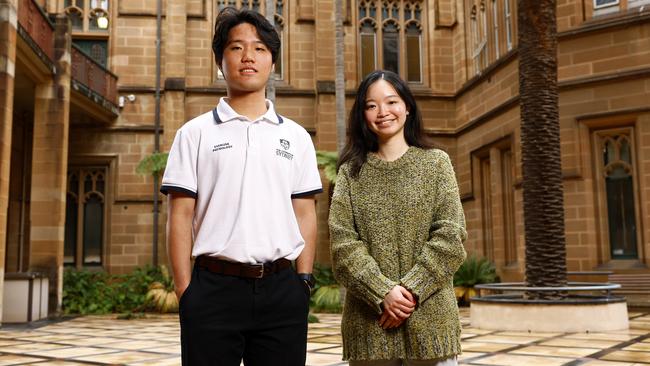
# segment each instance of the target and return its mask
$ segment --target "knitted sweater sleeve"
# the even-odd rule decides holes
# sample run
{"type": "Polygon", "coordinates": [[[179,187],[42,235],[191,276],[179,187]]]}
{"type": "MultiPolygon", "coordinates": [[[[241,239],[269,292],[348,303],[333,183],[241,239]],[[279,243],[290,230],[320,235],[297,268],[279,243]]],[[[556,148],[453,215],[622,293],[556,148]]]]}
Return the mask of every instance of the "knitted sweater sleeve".
{"type": "Polygon", "coordinates": [[[462,243],[468,237],[465,228],[465,219],[454,172],[451,162],[447,154],[440,151],[441,156],[434,165],[436,179],[432,182],[436,187],[432,222],[430,230],[429,238],[416,258],[415,264],[409,272],[400,280],[401,284],[415,295],[420,303],[425,301],[436,291],[453,279],[453,275],[467,256],[462,243]]]}
{"type": "Polygon", "coordinates": [[[337,280],[354,296],[364,301],[378,314],[382,314],[381,304],[385,296],[397,283],[383,275],[376,261],[369,253],[366,244],[361,240],[356,228],[351,199],[349,180],[346,169],[341,169],[338,175],[331,203],[329,221],[331,249],[334,273],[337,280]]]}

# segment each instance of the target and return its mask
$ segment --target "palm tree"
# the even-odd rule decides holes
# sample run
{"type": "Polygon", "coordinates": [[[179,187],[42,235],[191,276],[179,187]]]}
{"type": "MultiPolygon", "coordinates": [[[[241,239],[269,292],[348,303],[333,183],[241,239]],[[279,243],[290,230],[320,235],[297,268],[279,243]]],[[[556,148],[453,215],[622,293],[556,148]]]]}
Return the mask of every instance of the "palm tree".
{"type": "MultiPolygon", "coordinates": [[[[519,77],[521,118],[521,148],[522,152],[526,263],[525,273],[527,286],[536,287],[559,287],[567,285],[562,177],[558,104],[557,59],[556,0],[518,0],[519,77]]],[[[560,299],[566,297],[566,293],[561,291],[547,292],[535,292],[531,291],[526,294],[527,299],[560,299]]]]}
{"type": "Polygon", "coordinates": [[[344,63],[344,40],[343,17],[343,0],[336,0],[335,5],[335,89],[336,109],[337,149],[340,153],[345,144],[346,137],[345,114],[345,86],[344,63]]]}

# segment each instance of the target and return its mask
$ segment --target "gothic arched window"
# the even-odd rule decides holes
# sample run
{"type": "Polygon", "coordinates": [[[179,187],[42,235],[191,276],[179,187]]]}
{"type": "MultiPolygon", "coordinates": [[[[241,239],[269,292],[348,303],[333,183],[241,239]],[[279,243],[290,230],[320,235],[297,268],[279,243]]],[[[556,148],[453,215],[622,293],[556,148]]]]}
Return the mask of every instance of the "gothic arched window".
{"type": "Polygon", "coordinates": [[[358,28],[360,49],[359,53],[361,78],[378,68],[394,71],[410,82],[423,82],[422,45],[422,25],[423,9],[422,0],[361,0],[358,6],[358,28]]]}

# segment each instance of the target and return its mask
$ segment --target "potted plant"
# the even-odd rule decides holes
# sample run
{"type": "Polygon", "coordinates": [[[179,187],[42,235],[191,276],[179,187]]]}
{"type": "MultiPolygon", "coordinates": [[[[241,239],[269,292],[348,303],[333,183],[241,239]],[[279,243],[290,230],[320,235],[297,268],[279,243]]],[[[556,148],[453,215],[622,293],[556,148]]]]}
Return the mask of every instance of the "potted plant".
{"type": "Polygon", "coordinates": [[[160,269],[162,276],[162,280],[154,282],[150,285],[145,299],[154,307],[154,309],[162,313],[171,312],[177,312],[179,305],[177,297],[175,293],[173,280],[166,266],[162,265],[161,264],[160,269]]]}
{"type": "Polygon", "coordinates": [[[498,282],[498,277],[496,271],[495,265],[486,258],[477,256],[472,254],[468,256],[455,274],[453,279],[455,295],[458,301],[465,304],[469,303],[470,299],[478,294],[474,286],[478,284],[498,282]]]}

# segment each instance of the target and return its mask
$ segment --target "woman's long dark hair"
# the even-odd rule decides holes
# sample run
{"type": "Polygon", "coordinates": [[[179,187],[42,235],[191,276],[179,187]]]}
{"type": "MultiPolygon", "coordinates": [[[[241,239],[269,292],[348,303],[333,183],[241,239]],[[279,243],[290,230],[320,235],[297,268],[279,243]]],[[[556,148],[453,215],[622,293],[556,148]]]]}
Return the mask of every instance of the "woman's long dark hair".
{"type": "Polygon", "coordinates": [[[379,147],[377,136],[367,126],[364,113],[368,88],[377,81],[382,79],[390,83],[404,102],[409,113],[406,118],[404,130],[405,139],[408,145],[423,148],[433,148],[433,144],[425,134],[423,128],[421,114],[418,108],[414,97],[407,84],[394,72],[383,70],[377,70],[366,76],[359,86],[354,103],[349,116],[347,130],[347,140],[337,164],[337,169],[346,162],[350,161],[350,173],[353,178],[358,177],[361,167],[366,161],[368,152],[377,152],[379,147]]]}

